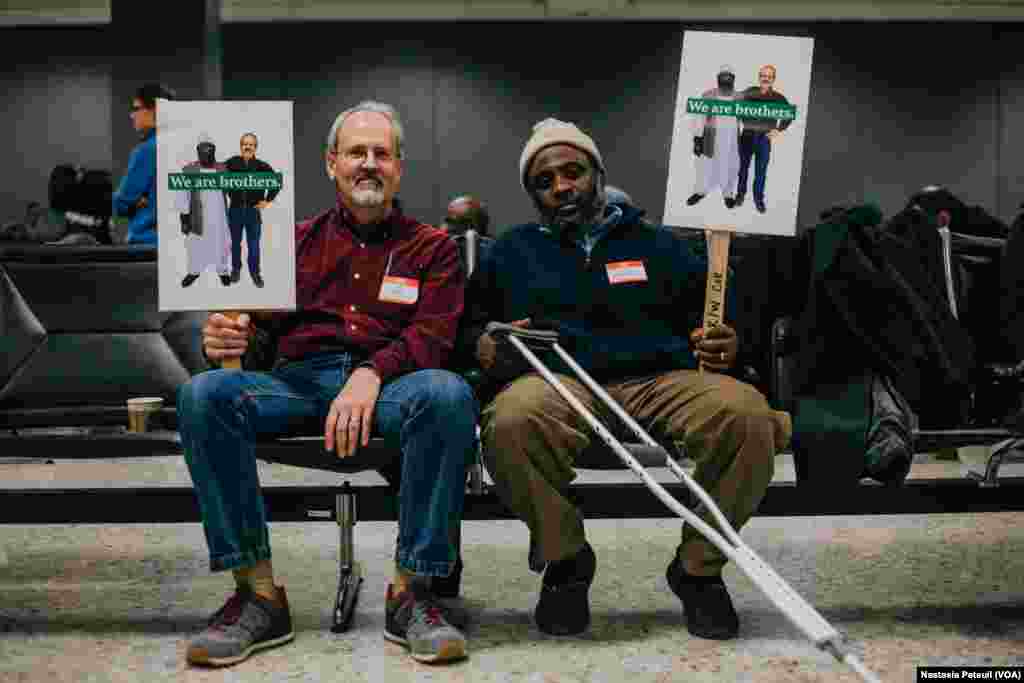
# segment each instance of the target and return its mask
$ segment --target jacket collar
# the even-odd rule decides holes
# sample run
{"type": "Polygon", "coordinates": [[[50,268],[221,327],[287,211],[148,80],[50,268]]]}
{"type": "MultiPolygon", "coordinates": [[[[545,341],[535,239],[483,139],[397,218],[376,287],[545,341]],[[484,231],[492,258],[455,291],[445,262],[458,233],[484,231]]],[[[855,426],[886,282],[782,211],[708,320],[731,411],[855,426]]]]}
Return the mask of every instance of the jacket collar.
{"type": "MultiPolygon", "coordinates": [[[[645,211],[628,204],[607,204],[601,225],[595,226],[588,226],[572,233],[572,239],[582,241],[587,232],[600,232],[602,236],[636,223],[645,215],[645,211]]],[[[559,231],[539,223],[538,228],[544,234],[556,239],[570,239],[564,231],[559,231]]]]}

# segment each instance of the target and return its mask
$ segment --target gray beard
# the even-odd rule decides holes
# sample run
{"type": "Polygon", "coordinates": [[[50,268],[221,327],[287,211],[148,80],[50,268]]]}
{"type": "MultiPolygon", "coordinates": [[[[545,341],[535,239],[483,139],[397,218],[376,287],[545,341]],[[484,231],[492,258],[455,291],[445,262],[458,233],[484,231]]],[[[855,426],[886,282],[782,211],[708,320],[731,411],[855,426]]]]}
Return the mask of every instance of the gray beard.
{"type": "Polygon", "coordinates": [[[359,189],[352,192],[353,203],[360,208],[376,208],[384,205],[384,194],[381,190],[375,189],[359,189]]]}

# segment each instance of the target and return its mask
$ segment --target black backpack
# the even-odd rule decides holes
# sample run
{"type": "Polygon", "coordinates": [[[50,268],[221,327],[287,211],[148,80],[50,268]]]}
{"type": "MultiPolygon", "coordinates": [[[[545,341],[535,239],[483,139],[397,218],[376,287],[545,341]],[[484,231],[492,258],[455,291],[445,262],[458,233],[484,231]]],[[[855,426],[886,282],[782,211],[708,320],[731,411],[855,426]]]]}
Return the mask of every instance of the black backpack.
{"type": "Polygon", "coordinates": [[[50,208],[64,213],[69,233],[85,233],[94,237],[99,243],[108,244],[112,243],[109,222],[112,212],[113,178],[111,172],[106,170],[82,168],[71,164],[59,164],[51,171],[48,191],[50,208]]]}

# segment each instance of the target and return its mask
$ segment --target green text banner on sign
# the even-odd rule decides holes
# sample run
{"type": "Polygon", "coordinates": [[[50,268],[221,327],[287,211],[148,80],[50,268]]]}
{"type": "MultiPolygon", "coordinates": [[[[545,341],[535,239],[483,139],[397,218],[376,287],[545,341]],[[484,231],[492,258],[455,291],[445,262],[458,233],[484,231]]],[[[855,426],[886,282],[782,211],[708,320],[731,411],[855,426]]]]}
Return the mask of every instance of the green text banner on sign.
{"type": "Polygon", "coordinates": [[[218,173],[168,173],[168,189],[173,191],[194,190],[218,190],[222,191],[243,190],[280,190],[282,186],[282,174],[276,173],[255,172],[251,173],[237,172],[220,172],[218,173]]]}
{"type": "Polygon", "coordinates": [[[761,119],[796,120],[796,105],[737,100],[720,100],[716,99],[691,97],[687,99],[687,113],[691,114],[721,116],[733,116],[746,119],[761,119]]]}

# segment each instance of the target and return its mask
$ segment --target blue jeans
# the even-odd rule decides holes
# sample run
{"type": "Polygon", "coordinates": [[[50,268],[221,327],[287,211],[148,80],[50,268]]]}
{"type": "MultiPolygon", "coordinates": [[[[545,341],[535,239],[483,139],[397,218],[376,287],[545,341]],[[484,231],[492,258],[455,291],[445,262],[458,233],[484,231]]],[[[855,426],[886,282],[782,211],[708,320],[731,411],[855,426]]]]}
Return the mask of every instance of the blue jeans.
{"type": "Polygon", "coordinates": [[[753,188],[753,195],[756,201],[763,202],[766,182],[766,173],[770,158],[771,142],[766,132],[744,131],[740,134],[739,145],[740,166],[738,178],[738,195],[745,195],[747,190],[749,169],[751,158],[754,157],[755,169],[753,188]]]}
{"type": "Polygon", "coordinates": [[[260,275],[260,241],[262,228],[260,210],[254,207],[245,208],[241,207],[233,207],[228,210],[229,224],[231,239],[232,273],[240,273],[241,265],[241,237],[244,228],[246,238],[248,267],[250,275],[260,275]]]}
{"type": "MultiPolygon", "coordinates": [[[[179,426],[186,459],[198,498],[213,571],[246,567],[271,557],[266,513],[257,472],[254,444],[258,439],[286,435],[322,433],[330,404],[345,384],[356,360],[348,354],[331,353],[281,365],[269,373],[233,370],[213,370],[199,374],[179,388],[177,398],[179,426]]],[[[475,456],[478,406],[468,383],[450,371],[430,369],[401,376],[383,385],[373,415],[373,432],[400,453],[399,532],[395,558],[399,566],[419,576],[448,576],[453,569],[456,551],[452,543],[461,522],[467,466],[475,456]]],[[[324,459],[337,458],[336,453],[323,452],[324,459]]]]}

